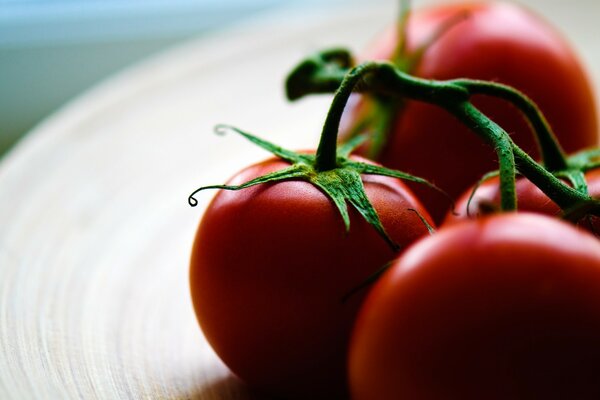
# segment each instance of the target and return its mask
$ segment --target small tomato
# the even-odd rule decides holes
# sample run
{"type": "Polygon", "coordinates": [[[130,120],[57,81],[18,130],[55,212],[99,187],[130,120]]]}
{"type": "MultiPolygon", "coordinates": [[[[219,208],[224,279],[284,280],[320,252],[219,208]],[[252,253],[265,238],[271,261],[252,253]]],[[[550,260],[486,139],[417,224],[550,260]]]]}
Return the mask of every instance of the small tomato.
{"type": "MultiPolygon", "coordinates": [[[[469,217],[477,217],[480,213],[481,207],[485,208],[500,209],[500,201],[501,197],[499,179],[497,178],[491,178],[480,185],[474,193],[472,188],[466,191],[458,200],[455,207],[455,212],[447,214],[444,224],[450,224],[469,217]],[[472,198],[469,204],[469,198],[473,194],[472,198]]],[[[550,216],[559,217],[563,214],[561,209],[536,186],[530,181],[523,177],[516,180],[516,191],[519,211],[524,211],[538,213],[550,216]]],[[[585,174],[585,178],[588,188],[589,195],[595,198],[600,198],[600,168],[596,168],[589,171],[585,174]]],[[[580,226],[600,235],[600,217],[590,216],[577,221],[580,226]]]]}

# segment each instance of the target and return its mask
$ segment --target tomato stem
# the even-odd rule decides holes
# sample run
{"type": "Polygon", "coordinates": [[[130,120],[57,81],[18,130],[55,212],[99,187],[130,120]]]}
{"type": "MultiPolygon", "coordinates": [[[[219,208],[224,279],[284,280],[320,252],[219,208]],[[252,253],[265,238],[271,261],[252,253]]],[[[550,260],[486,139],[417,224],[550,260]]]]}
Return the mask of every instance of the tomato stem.
{"type": "MultiPolygon", "coordinates": [[[[438,41],[450,30],[457,25],[470,17],[470,12],[466,11],[461,11],[451,16],[439,25],[430,35],[413,50],[408,53],[403,48],[404,54],[397,53],[397,57],[392,59],[400,69],[406,72],[412,73],[421,61],[428,49],[438,41]]],[[[405,32],[403,41],[407,40],[405,32]]],[[[403,46],[406,47],[405,43],[403,46]]]]}
{"type": "Polygon", "coordinates": [[[477,80],[464,79],[454,81],[464,86],[472,95],[481,94],[495,97],[503,99],[509,102],[515,106],[523,113],[533,132],[540,151],[542,160],[545,167],[552,172],[561,171],[567,169],[567,160],[565,154],[545,117],[537,105],[523,93],[509,86],[497,83],[477,80]]]}
{"type": "Polygon", "coordinates": [[[394,53],[391,59],[397,64],[400,64],[405,57],[406,50],[407,44],[407,39],[406,35],[407,27],[411,10],[411,0],[400,0],[400,6],[399,11],[398,22],[396,26],[397,32],[396,31],[397,43],[394,53]]]}
{"type": "Polygon", "coordinates": [[[348,50],[341,48],[332,48],[315,54],[297,65],[289,75],[285,82],[286,96],[289,100],[296,100],[307,94],[305,86],[305,82],[309,80],[320,83],[313,87],[311,93],[319,93],[315,90],[320,90],[320,93],[332,93],[337,90],[348,71],[354,64],[352,56],[348,50]]]}
{"type": "Polygon", "coordinates": [[[337,167],[337,142],[339,127],[342,115],[351,94],[359,83],[364,80],[367,74],[378,68],[378,63],[364,63],[352,69],[345,75],[336,91],[325,121],[316,154],[315,170],[319,172],[327,171],[337,167]]]}
{"type": "MultiPolygon", "coordinates": [[[[355,67],[340,81],[324,127],[320,145],[321,157],[319,168],[335,168],[336,163],[333,152],[341,115],[352,90],[426,102],[440,107],[451,113],[495,149],[499,160],[502,210],[511,211],[517,208],[515,184],[517,170],[537,186],[563,210],[578,209],[579,204],[592,204],[583,208],[600,215],[600,202],[589,197],[585,185],[573,188],[564,183],[554,175],[566,174],[571,181],[578,182],[582,172],[596,155],[591,153],[587,164],[579,165],[579,159],[567,160],[542,113],[532,101],[516,90],[503,85],[474,80],[462,79],[443,81],[429,80],[411,76],[389,62],[370,62],[355,67]],[[521,110],[537,135],[546,168],[539,164],[513,142],[508,133],[470,103],[474,94],[485,94],[508,100],[521,110]]],[[[305,73],[301,76],[290,76],[296,83],[298,91],[293,93],[298,97],[315,92],[322,93],[332,86],[332,80],[345,69],[320,66],[311,73],[305,73]],[[331,76],[325,77],[329,71],[331,76]]]]}
{"type": "Polygon", "coordinates": [[[515,184],[516,180],[516,167],[515,158],[513,150],[513,143],[508,134],[501,127],[491,120],[469,102],[465,101],[452,105],[444,107],[473,131],[481,137],[489,144],[494,147],[498,158],[499,166],[499,175],[501,191],[501,207],[503,211],[515,211],[517,208],[517,201],[515,184]]]}

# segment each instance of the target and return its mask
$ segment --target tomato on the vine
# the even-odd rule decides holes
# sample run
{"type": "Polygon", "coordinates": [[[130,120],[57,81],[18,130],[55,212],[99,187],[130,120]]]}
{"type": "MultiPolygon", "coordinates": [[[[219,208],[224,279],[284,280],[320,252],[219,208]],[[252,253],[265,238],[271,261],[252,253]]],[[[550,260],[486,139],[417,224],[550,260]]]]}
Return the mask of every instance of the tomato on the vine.
{"type": "Polygon", "coordinates": [[[553,218],[530,213],[508,213],[460,223],[442,228],[433,236],[423,239],[403,253],[371,290],[360,311],[350,344],[349,367],[350,390],[354,400],[439,399],[566,399],[591,400],[600,398],[600,383],[597,372],[600,361],[600,243],[592,235],[553,218]]]}
{"type": "MultiPolygon", "coordinates": [[[[598,141],[597,113],[591,84],[573,50],[561,35],[545,21],[519,5],[497,2],[478,2],[476,3],[441,5],[415,11],[410,14],[406,28],[406,51],[408,55],[425,42],[442,26],[454,20],[429,46],[408,72],[419,77],[438,79],[469,78],[496,81],[519,89],[536,102],[548,120],[565,151],[570,153],[580,149],[597,145],[598,141]]],[[[377,160],[384,165],[423,177],[445,190],[452,196],[458,196],[486,172],[496,168],[494,152],[447,112],[432,105],[411,101],[404,101],[388,130],[388,141],[377,160]]],[[[480,96],[476,96],[473,103],[509,133],[518,145],[535,158],[539,156],[533,135],[518,110],[503,100],[480,96]]],[[[371,45],[362,59],[389,59],[393,54],[397,41],[397,29],[391,29],[371,45]]],[[[443,198],[414,185],[409,184],[438,222],[445,214],[449,206],[443,198]]],[[[359,103],[354,108],[350,108],[346,127],[356,123],[364,112],[378,113],[364,103],[359,103]]]]}
{"type": "MultiPolygon", "coordinates": [[[[395,253],[370,224],[365,221],[355,209],[350,210],[350,231],[346,232],[341,216],[332,201],[313,185],[305,181],[287,180],[282,182],[261,184],[238,191],[219,191],[205,213],[198,229],[192,251],[190,276],[193,304],[201,327],[209,343],[228,367],[252,388],[287,398],[342,398],[347,390],[345,367],[348,337],[363,296],[357,293],[344,302],[343,297],[363,282],[394,257],[395,253]]],[[[367,196],[376,210],[383,226],[393,241],[402,248],[429,232],[413,208],[426,218],[428,214],[399,179],[365,174],[362,178],[367,196]]],[[[229,184],[237,185],[263,175],[286,168],[289,164],[279,159],[271,159],[247,168],[235,176],[229,184]]]]}
{"type": "MultiPolygon", "coordinates": [[[[466,191],[456,202],[455,211],[447,214],[444,224],[450,224],[469,217],[477,217],[483,213],[500,209],[501,192],[498,178],[494,177],[484,182],[473,192],[474,187],[466,191]]],[[[516,180],[516,191],[519,211],[539,213],[559,218],[564,214],[557,204],[550,199],[536,186],[526,178],[522,177],[516,180]]],[[[600,168],[595,168],[585,173],[585,179],[589,195],[594,198],[600,198],[600,168]]],[[[600,236],[600,218],[596,216],[586,216],[574,222],[600,236]]]]}

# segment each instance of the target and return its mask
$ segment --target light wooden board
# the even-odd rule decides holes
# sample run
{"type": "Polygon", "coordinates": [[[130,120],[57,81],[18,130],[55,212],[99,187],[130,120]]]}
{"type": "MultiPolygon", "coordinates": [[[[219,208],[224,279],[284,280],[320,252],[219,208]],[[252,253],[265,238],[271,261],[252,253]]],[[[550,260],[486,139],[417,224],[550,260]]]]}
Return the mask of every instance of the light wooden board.
{"type": "MultiPolygon", "coordinates": [[[[385,0],[360,8],[281,13],[202,40],[194,41],[129,69],[77,99],[37,128],[0,165],[0,399],[137,399],[150,398],[226,400],[251,398],[242,384],[233,378],[208,347],[196,323],[188,293],[187,264],[195,227],[211,194],[200,195],[200,207],[193,209],[187,205],[187,195],[199,185],[222,182],[241,167],[266,155],[237,136],[218,137],[211,132],[215,123],[228,122],[291,148],[314,147],[330,98],[326,96],[307,99],[291,106],[285,101],[281,84],[287,70],[308,53],[331,45],[346,44],[357,50],[394,18],[395,1],[385,0]]],[[[539,0],[527,2],[561,26],[583,55],[596,79],[600,78],[600,54],[595,23],[599,8],[591,1],[577,2],[577,8],[564,2],[539,0]]]]}

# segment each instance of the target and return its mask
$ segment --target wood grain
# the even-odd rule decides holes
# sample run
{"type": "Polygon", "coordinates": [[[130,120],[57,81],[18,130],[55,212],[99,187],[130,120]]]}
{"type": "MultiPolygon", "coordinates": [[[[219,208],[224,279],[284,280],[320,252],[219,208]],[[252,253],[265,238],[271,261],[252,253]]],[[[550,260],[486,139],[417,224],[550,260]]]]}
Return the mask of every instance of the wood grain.
{"type": "MultiPolygon", "coordinates": [[[[194,209],[187,206],[187,195],[199,185],[222,182],[245,164],[264,158],[265,153],[235,136],[218,137],[211,132],[216,123],[227,122],[291,148],[305,148],[314,146],[328,105],[329,96],[311,98],[290,106],[284,99],[281,84],[287,70],[309,52],[332,45],[349,44],[356,50],[392,19],[395,1],[387,0],[365,8],[280,13],[212,37],[188,43],[121,73],[69,104],[32,132],[0,165],[0,399],[164,399],[248,400],[254,396],[228,372],[205,342],[196,323],[188,293],[187,264],[195,227],[211,194],[199,196],[200,206],[194,209]]],[[[593,18],[574,19],[571,5],[539,0],[529,2],[562,27],[598,73],[600,66],[593,18]]],[[[584,16],[583,8],[599,10],[591,1],[578,4],[584,16]]]]}

